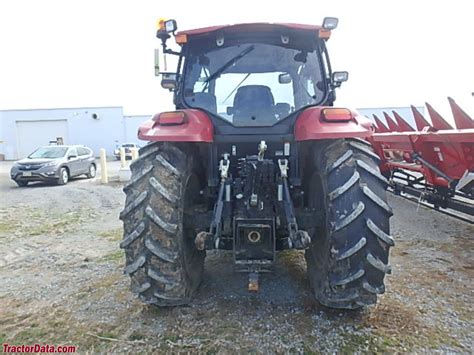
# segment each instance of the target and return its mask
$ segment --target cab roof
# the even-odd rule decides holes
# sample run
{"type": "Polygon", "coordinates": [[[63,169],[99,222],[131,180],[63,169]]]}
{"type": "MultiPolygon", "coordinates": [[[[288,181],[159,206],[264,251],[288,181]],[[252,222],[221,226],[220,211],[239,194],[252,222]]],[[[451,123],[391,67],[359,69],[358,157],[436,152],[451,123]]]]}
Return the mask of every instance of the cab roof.
{"type": "Polygon", "coordinates": [[[316,25],[299,24],[289,23],[265,23],[250,23],[227,25],[220,25],[188,30],[180,31],[176,34],[178,35],[195,36],[207,34],[220,31],[238,32],[247,31],[269,31],[280,28],[281,29],[308,31],[317,33],[319,30],[323,29],[322,26],[316,25]]]}

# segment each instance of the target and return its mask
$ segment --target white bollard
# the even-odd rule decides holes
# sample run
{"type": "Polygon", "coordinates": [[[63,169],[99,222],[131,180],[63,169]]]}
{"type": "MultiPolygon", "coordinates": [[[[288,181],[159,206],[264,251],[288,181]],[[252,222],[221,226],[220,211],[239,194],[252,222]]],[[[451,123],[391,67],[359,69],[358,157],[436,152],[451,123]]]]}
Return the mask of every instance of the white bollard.
{"type": "Polygon", "coordinates": [[[122,147],[120,149],[120,153],[121,169],[122,169],[126,167],[126,162],[125,149],[126,148],[122,147]]]}
{"type": "MultiPolygon", "coordinates": [[[[119,181],[121,182],[125,182],[129,181],[131,177],[131,173],[130,168],[127,164],[126,162],[125,149],[122,147],[120,150],[121,163],[121,167],[119,171],[119,181]]],[[[132,158],[133,156],[133,151],[132,153],[132,158]]]]}
{"type": "Polygon", "coordinates": [[[139,155],[138,154],[138,149],[136,148],[131,148],[132,161],[133,161],[137,159],[139,155]]]}
{"type": "Polygon", "coordinates": [[[106,156],[106,150],[103,148],[101,148],[100,151],[100,156],[101,176],[101,183],[106,184],[108,183],[108,174],[106,156]]]}

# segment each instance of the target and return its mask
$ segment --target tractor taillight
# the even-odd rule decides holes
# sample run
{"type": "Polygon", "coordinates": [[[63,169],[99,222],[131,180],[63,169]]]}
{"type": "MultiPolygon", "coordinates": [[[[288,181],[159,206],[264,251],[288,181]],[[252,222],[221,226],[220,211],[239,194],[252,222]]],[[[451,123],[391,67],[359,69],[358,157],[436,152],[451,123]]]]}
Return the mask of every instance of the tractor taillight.
{"type": "Polygon", "coordinates": [[[341,108],[327,108],[322,111],[323,120],[334,122],[339,122],[350,121],[352,118],[352,114],[350,110],[349,109],[341,108]]]}
{"type": "Polygon", "coordinates": [[[171,112],[166,112],[159,114],[157,120],[156,120],[158,124],[166,126],[167,125],[179,125],[184,123],[186,118],[186,116],[184,112],[180,111],[175,111],[171,112]]]}

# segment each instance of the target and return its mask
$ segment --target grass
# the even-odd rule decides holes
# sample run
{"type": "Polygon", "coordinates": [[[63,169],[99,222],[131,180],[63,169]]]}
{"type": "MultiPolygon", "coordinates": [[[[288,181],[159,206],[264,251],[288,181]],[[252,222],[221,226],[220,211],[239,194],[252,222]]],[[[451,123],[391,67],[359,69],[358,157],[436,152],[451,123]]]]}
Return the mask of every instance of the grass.
{"type": "MultiPolygon", "coordinates": [[[[118,272],[112,272],[106,276],[99,279],[94,280],[86,286],[78,290],[76,294],[79,298],[84,298],[84,296],[91,300],[100,299],[106,295],[112,292],[116,295],[117,289],[113,286],[123,279],[122,273],[118,272]]],[[[122,291],[129,291],[127,290],[119,290],[122,291]]]]}
{"type": "Polygon", "coordinates": [[[12,234],[13,233],[20,227],[21,227],[21,220],[16,220],[11,216],[14,215],[18,215],[14,212],[19,208],[14,207],[9,209],[3,208],[0,209],[0,235],[12,234]]]}
{"type": "Polygon", "coordinates": [[[123,235],[123,231],[120,227],[120,229],[117,229],[104,231],[98,234],[99,237],[104,238],[108,240],[114,241],[118,241],[122,240],[123,235]]]}
{"type": "Polygon", "coordinates": [[[379,353],[388,353],[393,345],[391,339],[380,336],[373,334],[348,334],[344,336],[344,340],[342,346],[338,351],[343,354],[356,353],[372,353],[374,354],[379,353]]]}
{"type": "MultiPolygon", "coordinates": [[[[99,323],[95,321],[80,322],[66,309],[46,307],[34,310],[35,314],[21,315],[24,308],[11,306],[5,308],[6,323],[0,323],[0,328],[7,324],[10,330],[0,329],[0,341],[12,344],[48,343],[78,345],[80,352],[113,352],[126,346],[140,352],[151,347],[164,352],[195,351],[206,353],[217,353],[231,349],[236,346],[242,351],[258,352],[272,349],[263,349],[254,341],[262,336],[264,341],[265,328],[260,329],[257,322],[243,328],[221,314],[214,316],[208,314],[202,322],[211,322],[213,329],[219,330],[210,338],[208,329],[202,329],[197,325],[187,328],[184,319],[172,312],[161,312],[158,308],[138,305],[119,315],[118,319],[109,323],[99,323]],[[137,316],[145,324],[149,320],[159,320],[165,322],[166,326],[163,333],[150,328],[129,330],[131,324],[135,322],[137,316]],[[245,331],[257,337],[246,343],[243,339],[245,331]]],[[[388,353],[435,349],[444,344],[460,347],[448,334],[418,322],[416,313],[411,315],[412,309],[403,307],[392,300],[384,300],[388,303],[392,303],[393,307],[384,306],[372,309],[355,316],[337,316],[325,315],[331,322],[321,328],[322,336],[327,332],[337,331],[340,335],[336,344],[324,342],[324,338],[315,337],[311,331],[315,321],[311,314],[303,313],[289,316],[275,314],[271,322],[275,330],[282,324],[289,322],[294,326],[299,325],[306,326],[296,333],[301,335],[301,347],[286,349],[290,352],[297,352],[303,350],[305,354],[317,354],[322,352],[355,353],[388,353]],[[340,326],[349,326],[349,331],[342,330],[340,326]]],[[[100,279],[90,285],[87,297],[90,302],[103,297],[104,293],[116,292],[117,288],[116,283],[121,275],[117,273],[100,279]]],[[[282,345],[287,344],[286,339],[282,338],[282,345]]]]}
{"type": "Polygon", "coordinates": [[[137,341],[145,339],[146,337],[145,335],[137,331],[133,331],[128,337],[128,340],[133,341],[137,341]]]}
{"type": "Polygon", "coordinates": [[[80,352],[92,351],[90,352],[110,352],[105,350],[116,344],[97,337],[103,337],[117,339],[123,330],[116,326],[107,324],[87,323],[80,322],[74,318],[69,311],[62,309],[51,309],[49,306],[44,308],[35,310],[35,314],[30,314],[25,318],[21,315],[7,308],[3,309],[2,312],[9,321],[8,326],[9,330],[0,329],[0,342],[12,345],[31,345],[37,343],[46,343],[58,345],[77,345],[80,352]]]}
{"type": "Polygon", "coordinates": [[[31,228],[25,230],[26,234],[30,236],[57,234],[61,234],[72,230],[73,226],[81,222],[81,215],[79,211],[72,211],[66,213],[58,218],[53,217],[45,222],[34,226],[31,228]]]}
{"type": "Polygon", "coordinates": [[[0,221],[0,234],[9,234],[13,232],[17,229],[17,226],[14,224],[10,222],[2,221],[0,221]]]}
{"type": "Polygon", "coordinates": [[[122,265],[124,262],[124,253],[122,250],[118,249],[118,250],[104,256],[99,259],[98,262],[103,263],[119,263],[119,261],[122,265]]]}
{"type": "Polygon", "coordinates": [[[90,210],[86,208],[82,208],[66,211],[63,213],[53,212],[49,210],[38,209],[34,209],[26,207],[13,207],[8,210],[0,210],[0,216],[2,216],[2,222],[0,222],[0,235],[15,234],[15,237],[28,237],[44,235],[59,235],[64,233],[73,231],[78,225],[87,221],[92,215],[90,210]]]}

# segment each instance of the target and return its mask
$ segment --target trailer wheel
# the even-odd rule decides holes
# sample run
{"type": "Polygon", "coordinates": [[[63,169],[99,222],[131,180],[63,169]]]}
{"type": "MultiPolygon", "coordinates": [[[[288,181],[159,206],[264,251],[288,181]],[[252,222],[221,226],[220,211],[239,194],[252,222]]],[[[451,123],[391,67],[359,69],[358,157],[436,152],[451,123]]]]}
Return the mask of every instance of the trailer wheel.
{"type": "Polygon", "coordinates": [[[205,251],[198,251],[194,245],[195,230],[184,222],[183,215],[189,213],[200,196],[200,175],[196,163],[197,159],[193,159],[192,152],[186,152],[174,145],[166,143],[154,143],[140,149],[140,157],[131,164],[132,175],[130,182],[123,188],[126,195],[125,207],[120,216],[124,224],[124,237],[119,246],[125,250],[126,258],[125,273],[131,277],[131,289],[146,303],[161,306],[171,306],[188,304],[200,284],[203,270],[205,251]]]}
{"type": "Polygon", "coordinates": [[[316,298],[322,305],[333,308],[356,309],[376,302],[378,294],[385,293],[384,276],[392,271],[388,262],[389,250],[395,243],[389,233],[389,219],[393,213],[387,202],[386,196],[387,180],[380,174],[378,166],[379,159],[367,142],[360,140],[350,140],[325,141],[317,142],[309,165],[311,170],[306,181],[308,192],[308,205],[325,213],[322,225],[315,230],[310,248],[306,252],[307,268],[311,286],[316,298]]]}

